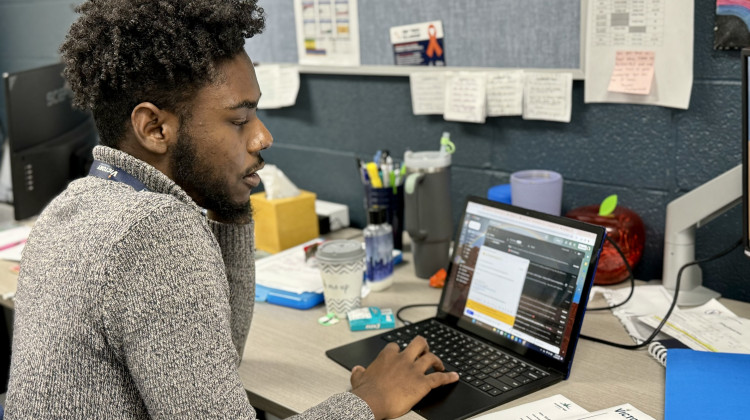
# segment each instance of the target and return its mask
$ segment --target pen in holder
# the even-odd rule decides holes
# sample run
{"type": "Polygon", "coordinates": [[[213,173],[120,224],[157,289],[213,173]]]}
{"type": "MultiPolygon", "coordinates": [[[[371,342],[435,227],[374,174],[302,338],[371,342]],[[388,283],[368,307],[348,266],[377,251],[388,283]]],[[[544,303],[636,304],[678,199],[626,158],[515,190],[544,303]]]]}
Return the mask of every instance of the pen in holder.
{"type": "Polygon", "coordinates": [[[395,187],[374,188],[369,184],[365,186],[365,197],[364,204],[365,210],[375,207],[382,207],[386,208],[387,221],[392,226],[393,232],[393,239],[394,249],[403,250],[404,189],[403,185],[399,185],[395,187]]]}

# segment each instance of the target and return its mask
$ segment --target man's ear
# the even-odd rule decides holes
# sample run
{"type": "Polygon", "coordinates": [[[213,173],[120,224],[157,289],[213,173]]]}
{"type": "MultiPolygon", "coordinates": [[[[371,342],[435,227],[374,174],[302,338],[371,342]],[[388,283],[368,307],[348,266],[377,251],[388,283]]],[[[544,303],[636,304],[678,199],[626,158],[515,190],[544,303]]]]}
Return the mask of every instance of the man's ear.
{"type": "Polygon", "coordinates": [[[153,104],[146,101],[135,106],[131,114],[131,124],[137,141],[143,149],[154,154],[165,154],[171,145],[176,143],[179,126],[179,118],[173,113],[159,108],[153,104]]]}

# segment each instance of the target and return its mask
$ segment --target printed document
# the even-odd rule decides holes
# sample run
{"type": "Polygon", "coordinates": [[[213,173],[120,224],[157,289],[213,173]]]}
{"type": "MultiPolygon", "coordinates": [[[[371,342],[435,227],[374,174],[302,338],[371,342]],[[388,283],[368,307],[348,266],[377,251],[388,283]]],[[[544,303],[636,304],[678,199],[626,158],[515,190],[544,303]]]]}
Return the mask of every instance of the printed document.
{"type": "Polygon", "coordinates": [[[273,255],[256,260],[256,283],[269,288],[295,293],[302,293],[306,292],[323,293],[323,284],[318,267],[307,263],[305,259],[305,247],[321,240],[315,239],[285,250],[273,255]]]}
{"type": "MultiPolygon", "coordinates": [[[[675,309],[663,327],[662,331],[678,340],[693,350],[730,353],[745,353],[750,354],[750,319],[743,318],[735,316],[716,300],[712,299],[705,305],[687,310],[679,310],[675,309]],[[717,309],[717,305],[724,309],[717,309]]],[[[640,317],[639,320],[654,328],[663,320],[663,314],[654,314],[649,316],[640,317]]]]}
{"type": "Polygon", "coordinates": [[[589,0],[587,14],[585,73],[585,103],[602,102],[648,104],[687,109],[690,99],[693,77],[693,46],[694,0],[589,0]],[[644,53],[653,54],[653,61],[648,65],[640,67],[628,65],[628,59],[644,53]]]}
{"type": "Polygon", "coordinates": [[[574,415],[586,414],[588,411],[562,395],[559,394],[554,396],[542,399],[534,402],[528,403],[504,410],[476,417],[475,420],[562,420],[574,415]]]}
{"type": "Polygon", "coordinates": [[[562,395],[558,394],[554,396],[508,409],[476,417],[476,420],[592,420],[620,420],[624,419],[639,420],[656,420],[629,404],[624,404],[591,413],[562,395]]]}
{"type": "Polygon", "coordinates": [[[358,13],[357,0],[294,0],[294,4],[299,63],[305,65],[360,66],[360,55],[358,13]]]}

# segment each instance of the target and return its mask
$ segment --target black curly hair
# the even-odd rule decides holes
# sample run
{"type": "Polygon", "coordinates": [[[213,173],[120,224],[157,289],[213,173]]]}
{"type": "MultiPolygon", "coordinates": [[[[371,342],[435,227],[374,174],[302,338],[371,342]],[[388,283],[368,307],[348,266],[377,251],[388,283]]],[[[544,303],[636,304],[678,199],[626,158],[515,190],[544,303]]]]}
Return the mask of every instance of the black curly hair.
{"type": "Polygon", "coordinates": [[[216,65],[243,51],[245,39],[260,33],[264,28],[265,19],[263,9],[257,5],[257,0],[88,0],[75,9],[81,15],[73,25],[60,48],[65,66],[64,74],[74,93],[74,106],[92,111],[103,144],[116,148],[124,136],[132,110],[140,102],[150,102],[161,108],[176,113],[182,121],[189,114],[191,101],[198,89],[215,80],[216,65]]]}

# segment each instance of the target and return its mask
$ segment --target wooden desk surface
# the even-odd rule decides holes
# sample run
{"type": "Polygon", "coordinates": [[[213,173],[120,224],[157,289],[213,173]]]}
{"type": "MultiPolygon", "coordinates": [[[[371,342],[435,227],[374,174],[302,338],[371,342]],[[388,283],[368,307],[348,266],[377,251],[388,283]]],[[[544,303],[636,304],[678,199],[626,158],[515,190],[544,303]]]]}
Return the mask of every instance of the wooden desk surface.
{"type": "MultiPolygon", "coordinates": [[[[299,310],[258,302],[255,307],[254,317],[240,372],[251,402],[256,407],[281,417],[301,412],[334,394],[350,389],[349,372],[325,356],[325,350],[374,334],[379,331],[351,332],[346,321],[327,327],[318,324],[317,319],[326,314],[323,304],[309,310],[299,310]]],[[[657,419],[663,418],[665,372],[663,367],[646,353],[645,349],[635,351],[619,349],[580,339],[574,360],[571,377],[567,380],[497,408],[500,410],[561,393],[591,412],[625,403],[629,403],[657,419]]],[[[441,291],[428,287],[428,281],[415,278],[407,253],[405,263],[396,268],[393,286],[386,291],[372,292],[363,301],[363,305],[396,309],[409,304],[438,302],[441,291]]],[[[618,320],[609,311],[587,312],[583,326],[584,334],[626,344],[633,343],[618,320]]],[[[15,263],[0,261],[0,295],[15,290],[17,277],[10,269],[15,263]]],[[[436,308],[414,308],[401,313],[405,319],[416,321],[433,316],[436,308]]],[[[739,316],[750,318],[750,304],[721,298],[722,303],[739,316]]],[[[421,419],[416,413],[410,412],[401,419],[421,419]]],[[[606,305],[600,298],[590,303],[592,307],[606,305]]],[[[0,300],[1,305],[12,307],[12,301],[0,300]]]]}
{"type": "MultiPolygon", "coordinates": [[[[325,327],[318,324],[317,319],[325,314],[324,306],[320,306],[304,311],[257,302],[251,330],[240,369],[240,373],[253,405],[282,418],[305,410],[332,395],[350,388],[348,371],[325,356],[325,350],[374,334],[379,331],[351,332],[346,321],[325,327]]],[[[657,419],[663,419],[665,370],[644,348],[636,351],[620,349],[580,339],[577,349],[570,379],[499,407],[494,412],[557,394],[563,395],[590,411],[594,411],[628,403],[657,419]]],[[[409,304],[438,302],[441,290],[429,288],[427,280],[417,279],[414,275],[412,266],[407,263],[397,267],[393,287],[378,293],[372,292],[363,301],[362,305],[396,309],[409,304]]],[[[626,344],[633,344],[617,318],[608,311],[586,313],[583,326],[584,334],[626,344]]],[[[415,321],[434,316],[436,308],[415,308],[402,312],[403,319],[415,321]]],[[[723,299],[722,303],[739,316],[750,317],[750,304],[723,299]]],[[[416,413],[410,412],[401,419],[422,419],[416,413]]],[[[606,305],[602,298],[598,298],[591,303],[592,307],[606,305]]]]}

